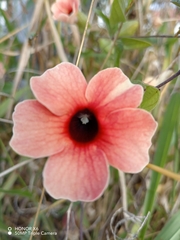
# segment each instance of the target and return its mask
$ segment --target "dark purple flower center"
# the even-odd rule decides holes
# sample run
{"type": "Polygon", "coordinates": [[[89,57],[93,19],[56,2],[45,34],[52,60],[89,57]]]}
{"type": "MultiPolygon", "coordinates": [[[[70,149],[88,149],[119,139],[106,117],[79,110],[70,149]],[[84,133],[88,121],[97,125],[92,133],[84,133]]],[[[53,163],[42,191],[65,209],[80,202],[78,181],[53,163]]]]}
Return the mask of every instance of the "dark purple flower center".
{"type": "Polygon", "coordinates": [[[98,122],[93,112],[92,113],[89,109],[85,109],[81,111],[79,111],[71,118],[69,126],[69,132],[72,139],[78,142],[85,143],[92,141],[96,136],[97,135],[99,126],[98,127],[98,122]]]}

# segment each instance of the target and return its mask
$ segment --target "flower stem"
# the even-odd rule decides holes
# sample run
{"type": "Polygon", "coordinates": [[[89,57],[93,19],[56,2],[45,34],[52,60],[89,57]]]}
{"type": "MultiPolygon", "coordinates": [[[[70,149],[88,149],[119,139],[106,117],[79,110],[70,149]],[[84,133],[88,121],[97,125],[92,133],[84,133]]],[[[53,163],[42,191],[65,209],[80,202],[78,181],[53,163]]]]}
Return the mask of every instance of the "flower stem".
{"type": "Polygon", "coordinates": [[[157,172],[162,174],[175,180],[180,181],[180,174],[177,174],[175,173],[160,167],[153,164],[151,164],[149,163],[146,167],[157,172]]]}

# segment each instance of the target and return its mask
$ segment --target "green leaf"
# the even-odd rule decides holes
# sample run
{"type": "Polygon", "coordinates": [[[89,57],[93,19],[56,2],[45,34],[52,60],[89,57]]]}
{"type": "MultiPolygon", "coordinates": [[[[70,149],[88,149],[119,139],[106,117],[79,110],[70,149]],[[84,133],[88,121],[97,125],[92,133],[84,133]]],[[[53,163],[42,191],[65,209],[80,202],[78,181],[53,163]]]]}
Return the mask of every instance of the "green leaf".
{"type": "Polygon", "coordinates": [[[173,216],[163,228],[159,234],[158,234],[154,240],[160,240],[158,239],[169,240],[179,240],[180,238],[180,211],[177,212],[177,213],[173,215],[173,216]]]}
{"type": "Polygon", "coordinates": [[[148,42],[143,40],[131,38],[123,38],[125,37],[121,38],[121,40],[123,44],[125,49],[129,50],[134,49],[141,49],[146,48],[152,45],[151,44],[151,43],[148,42]]]}
{"type": "Polygon", "coordinates": [[[125,12],[126,5],[124,0],[114,0],[111,7],[110,18],[110,24],[113,28],[115,24],[116,25],[121,22],[125,22],[126,21],[125,12]]]}
{"type": "Polygon", "coordinates": [[[169,2],[171,2],[177,6],[180,7],[180,0],[172,0],[169,2]]]}
{"type": "Polygon", "coordinates": [[[97,15],[103,20],[109,32],[110,30],[110,24],[109,19],[106,15],[101,12],[103,11],[97,10],[96,11],[97,15]]]}
{"type": "Polygon", "coordinates": [[[136,32],[138,28],[139,23],[138,22],[137,20],[130,20],[132,21],[127,21],[123,23],[119,36],[125,36],[125,37],[129,36],[133,36],[136,32]]]}
{"type": "Polygon", "coordinates": [[[160,93],[158,89],[152,86],[148,85],[146,85],[145,90],[145,91],[142,102],[140,106],[140,108],[144,109],[148,111],[150,111],[156,106],[158,102],[160,97],[160,93]]]}
{"type": "MultiPolygon", "coordinates": [[[[163,117],[163,121],[159,133],[160,131],[159,137],[157,143],[157,149],[154,156],[153,163],[154,164],[163,168],[165,165],[167,160],[168,152],[175,127],[176,127],[180,110],[180,93],[176,93],[172,95],[168,105],[165,113],[163,117]]],[[[150,211],[152,213],[155,202],[156,193],[159,182],[160,182],[161,174],[154,171],[152,171],[150,185],[147,191],[144,204],[144,208],[143,215],[148,215],[146,214],[150,211]]],[[[140,234],[140,238],[138,239],[144,239],[144,237],[150,218],[149,219],[146,224],[143,228],[140,234]]]]}
{"type": "Polygon", "coordinates": [[[109,52],[108,51],[110,50],[111,46],[111,40],[110,39],[100,38],[99,39],[100,48],[104,50],[103,51],[109,52]]]}

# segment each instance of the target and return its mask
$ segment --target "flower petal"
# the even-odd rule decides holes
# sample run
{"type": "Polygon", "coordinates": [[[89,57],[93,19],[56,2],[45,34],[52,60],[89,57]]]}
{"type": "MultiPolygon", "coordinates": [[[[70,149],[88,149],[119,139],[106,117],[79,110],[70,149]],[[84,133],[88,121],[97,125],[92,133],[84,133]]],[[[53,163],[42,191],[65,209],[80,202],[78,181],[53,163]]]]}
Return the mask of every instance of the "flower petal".
{"type": "Polygon", "coordinates": [[[51,10],[53,14],[53,18],[54,20],[58,20],[69,23],[73,23],[75,22],[77,18],[77,14],[80,3],[80,1],[78,0],[59,0],[52,4],[51,9],[51,10]]]}
{"type": "Polygon", "coordinates": [[[37,100],[50,110],[50,111],[58,116],[61,116],[65,114],[71,113],[80,105],[86,105],[85,92],[87,85],[86,81],[84,77],[79,68],[72,64],[68,63],[61,63],[55,67],[46,71],[44,74],[38,77],[32,77],[30,82],[32,90],[37,100]]]}
{"type": "Polygon", "coordinates": [[[56,20],[63,21],[61,22],[73,23],[75,22],[77,18],[77,14],[80,2],[78,1],[80,0],[75,0],[67,1],[59,0],[52,4],[51,9],[51,10],[53,14],[53,19],[56,20]]]}
{"type": "Polygon", "coordinates": [[[106,156],[102,151],[94,146],[88,147],[83,146],[81,149],[72,145],[61,152],[49,158],[46,164],[43,172],[44,182],[44,186],[46,190],[53,198],[57,199],[59,198],[68,199],[72,201],[92,201],[98,198],[102,194],[108,183],[109,175],[106,156]]]}
{"type": "Polygon", "coordinates": [[[64,124],[67,120],[67,116],[65,117],[58,117],[54,115],[47,109],[45,107],[35,100],[27,100],[20,103],[15,107],[15,111],[13,114],[14,125],[13,132],[13,136],[10,142],[10,146],[19,154],[26,156],[37,158],[51,155],[56,153],[62,151],[62,150],[66,144],[67,139],[64,130],[64,124]]]}
{"type": "Polygon", "coordinates": [[[101,71],[92,78],[88,85],[86,92],[86,96],[87,100],[93,104],[95,108],[103,108],[102,111],[111,112],[117,110],[121,108],[134,108],[139,106],[142,100],[143,94],[143,89],[140,85],[136,85],[132,84],[124,73],[118,68],[109,68],[101,71]],[[106,106],[106,108],[103,107],[106,106]]]}
{"type": "Polygon", "coordinates": [[[73,24],[77,19],[77,14],[72,13],[69,15],[65,14],[61,13],[63,14],[58,14],[55,18],[55,15],[53,15],[53,19],[57,21],[60,21],[65,22],[71,24],[73,24]]]}
{"type": "Polygon", "coordinates": [[[125,172],[134,173],[140,172],[149,162],[149,158],[148,151],[151,145],[151,139],[156,129],[157,125],[151,114],[143,110],[139,109],[123,109],[110,114],[107,118],[106,121],[102,127],[104,131],[98,145],[105,153],[109,162],[109,164],[125,172]]]}

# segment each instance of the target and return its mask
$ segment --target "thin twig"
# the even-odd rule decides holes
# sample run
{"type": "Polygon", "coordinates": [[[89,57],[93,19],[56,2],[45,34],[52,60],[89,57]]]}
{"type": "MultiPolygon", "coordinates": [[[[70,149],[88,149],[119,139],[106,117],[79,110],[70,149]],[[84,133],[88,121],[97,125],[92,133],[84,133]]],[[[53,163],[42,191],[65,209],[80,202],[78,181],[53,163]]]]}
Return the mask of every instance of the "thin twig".
{"type": "Polygon", "coordinates": [[[177,35],[147,35],[145,36],[141,35],[139,36],[131,36],[133,37],[129,36],[127,37],[130,38],[180,38],[180,35],[175,36],[177,35]]]}
{"type": "MultiPolygon", "coordinates": [[[[34,230],[36,226],[38,217],[39,215],[40,210],[42,202],[44,195],[45,190],[43,187],[40,199],[37,210],[34,221],[32,229],[32,233],[36,231],[34,230]]],[[[32,240],[33,234],[31,234],[29,240],[32,240]]]]}
{"type": "Polygon", "coordinates": [[[79,51],[76,63],[76,66],[78,66],[80,59],[81,54],[83,47],[85,39],[85,37],[87,32],[88,26],[90,19],[93,7],[94,1],[96,0],[92,0],[91,3],[87,19],[86,23],[85,28],[82,39],[79,51]]]}
{"type": "Polygon", "coordinates": [[[175,78],[179,76],[180,74],[180,69],[179,71],[166,80],[160,84],[154,87],[159,88],[163,86],[174,79],[175,78]]]}

